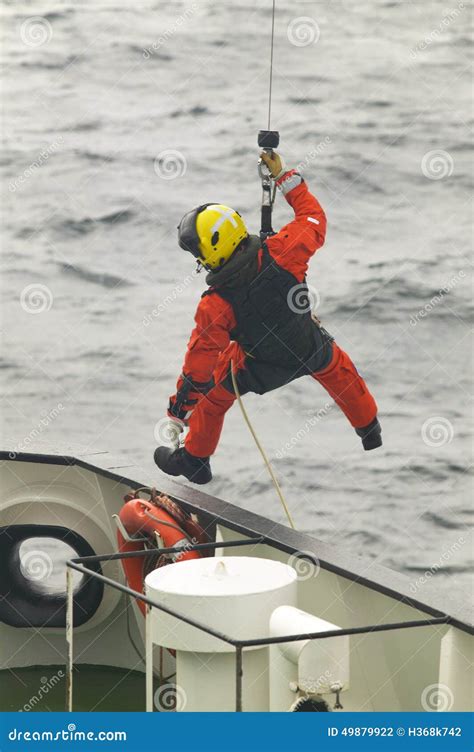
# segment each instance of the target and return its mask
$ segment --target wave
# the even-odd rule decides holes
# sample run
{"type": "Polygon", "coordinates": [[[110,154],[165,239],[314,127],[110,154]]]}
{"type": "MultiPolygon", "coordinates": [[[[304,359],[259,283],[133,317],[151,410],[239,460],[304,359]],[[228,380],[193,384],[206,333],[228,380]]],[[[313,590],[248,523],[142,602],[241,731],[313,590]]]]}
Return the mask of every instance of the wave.
{"type": "Polygon", "coordinates": [[[117,353],[113,350],[100,349],[98,350],[93,350],[82,353],[78,356],[82,359],[93,360],[97,360],[102,361],[102,360],[114,357],[117,353]]]}
{"type": "Polygon", "coordinates": [[[368,558],[375,558],[371,552],[378,543],[382,540],[378,534],[364,530],[358,530],[347,533],[343,540],[346,546],[347,546],[349,542],[354,542],[359,546],[359,550],[365,549],[366,545],[369,549],[368,558]]]}
{"type": "Polygon", "coordinates": [[[68,219],[56,224],[55,229],[63,232],[69,235],[84,235],[90,233],[99,226],[106,225],[104,226],[122,224],[131,220],[135,213],[128,209],[115,211],[98,217],[89,217],[79,220],[68,219]]]}
{"type": "Polygon", "coordinates": [[[58,263],[58,266],[63,273],[67,274],[83,281],[89,282],[100,285],[106,288],[113,288],[134,286],[132,282],[121,277],[109,273],[92,271],[76,265],[65,263],[58,263]]]}
{"type": "Polygon", "coordinates": [[[174,118],[191,115],[191,116],[196,117],[212,114],[210,110],[206,107],[201,105],[197,105],[187,110],[176,110],[170,113],[169,117],[174,118]]]}
{"type": "Polygon", "coordinates": [[[457,530],[464,529],[465,525],[461,521],[457,521],[453,519],[449,519],[442,515],[438,514],[434,512],[428,511],[423,516],[424,519],[429,521],[435,525],[435,527],[440,528],[451,530],[457,530]]]}
{"type": "Polygon", "coordinates": [[[90,120],[88,121],[81,121],[75,125],[67,127],[67,131],[78,132],[87,132],[99,129],[101,126],[101,121],[97,120],[90,120]]]}
{"type": "MultiPolygon", "coordinates": [[[[71,7],[60,10],[54,10],[41,12],[41,18],[50,21],[55,21],[66,18],[67,16],[71,16],[75,13],[75,9],[71,7]]],[[[29,20],[32,15],[30,11],[30,13],[24,12],[18,12],[13,15],[18,19],[22,19],[29,20]]],[[[5,5],[14,5],[18,0],[12,0],[12,3],[4,2],[5,5]]]]}
{"type": "MultiPolygon", "coordinates": [[[[440,575],[447,575],[460,574],[470,572],[470,567],[468,566],[443,564],[440,566],[436,566],[432,563],[425,567],[419,566],[412,566],[404,565],[403,570],[407,573],[418,574],[422,575],[428,573],[432,573],[431,576],[436,577],[440,575]]],[[[391,569],[399,568],[390,564],[391,569]]]]}
{"type": "Polygon", "coordinates": [[[386,194],[385,190],[381,185],[370,180],[364,172],[349,169],[346,167],[335,165],[331,167],[331,174],[332,172],[331,182],[337,183],[339,179],[345,186],[349,183],[357,186],[365,192],[376,194],[386,194]]]}
{"type": "Polygon", "coordinates": [[[75,9],[71,7],[60,10],[62,11],[56,10],[48,11],[41,14],[41,17],[49,21],[54,21],[62,19],[74,14],[75,9]]]}
{"type": "Polygon", "coordinates": [[[22,68],[38,70],[65,70],[77,60],[77,56],[68,56],[65,58],[57,61],[45,60],[44,61],[38,60],[25,60],[19,63],[19,67],[22,68]]]}
{"type": "Polygon", "coordinates": [[[85,159],[92,162],[100,161],[101,162],[114,162],[115,160],[113,156],[104,154],[99,154],[94,152],[77,150],[76,149],[75,154],[79,157],[85,159]]]}
{"type": "MultiPolygon", "coordinates": [[[[150,61],[154,59],[156,60],[168,62],[173,60],[174,56],[166,52],[162,52],[153,49],[152,45],[146,45],[142,47],[138,45],[134,44],[128,44],[127,48],[132,54],[136,54],[140,55],[144,60],[147,52],[146,60],[150,61]]],[[[122,46],[120,43],[114,43],[113,47],[122,46]]]]}
{"type": "Polygon", "coordinates": [[[0,359],[0,370],[14,370],[20,367],[19,366],[19,365],[15,362],[4,359],[0,359]]]}
{"type": "Polygon", "coordinates": [[[387,100],[373,100],[375,101],[370,101],[364,102],[365,105],[370,108],[370,107],[378,109],[392,107],[393,103],[387,100]]]}
{"type": "MultiPolygon", "coordinates": [[[[437,301],[430,311],[430,316],[435,316],[439,318],[449,318],[453,316],[452,310],[452,299],[456,300],[456,315],[468,319],[472,316],[472,303],[452,291],[440,295],[440,288],[434,288],[412,283],[408,278],[396,277],[391,279],[378,276],[362,282],[354,283],[350,292],[342,302],[337,302],[333,310],[334,314],[344,315],[353,314],[363,308],[366,313],[377,314],[378,320],[382,321],[392,320],[394,311],[410,313],[416,316],[417,312],[422,309],[431,301],[437,301]],[[450,307],[445,306],[446,301],[450,307]]],[[[384,263],[376,265],[371,265],[371,269],[382,268],[384,263]]]]}
{"type": "Polygon", "coordinates": [[[297,105],[311,105],[320,104],[323,100],[319,98],[310,97],[304,96],[299,97],[289,97],[288,100],[289,103],[297,105]]]}

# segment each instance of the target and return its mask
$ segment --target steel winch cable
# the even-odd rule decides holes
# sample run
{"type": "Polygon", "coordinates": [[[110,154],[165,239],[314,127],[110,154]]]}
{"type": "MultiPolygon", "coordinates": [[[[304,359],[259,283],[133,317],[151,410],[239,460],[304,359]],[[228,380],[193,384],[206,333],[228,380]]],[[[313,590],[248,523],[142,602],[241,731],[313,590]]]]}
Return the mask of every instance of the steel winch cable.
{"type": "Polygon", "coordinates": [[[250,420],[242,401],[236,378],[234,371],[234,364],[231,359],[231,374],[232,382],[235,394],[238,401],[241,412],[267,468],[274,486],[284,510],[290,526],[294,529],[296,528],[281,488],[275,475],[271,464],[250,420]]]}
{"type": "MultiPolygon", "coordinates": [[[[234,364],[231,359],[231,377],[234,390],[243,417],[247,425],[266,466],[291,528],[296,529],[296,528],[283,493],[278,481],[275,475],[271,464],[253,426],[242,401],[234,371],[234,364]]],[[[272,17],[269,74],[268,119],[268,132],[260,131],[259,136],[259,146],[263,148],[270,146],[268,142],[260,141],[260,135],[276,137],[276,141],[271,143],[271,147],[278,146],[278,132],[270,132],[271,122],[272,90],[273,74],[274,41],[276,0],[272,0],[272,17]]],[[[262,202],[262,227],[261,236],[265,231],[265,237],[274,233],[271,227],[271,207],[274,199],[265,200],[265,197],[262,202]],[[269,210],[268,215],[264,215],[264,209],[269,210]],[[265,222],[265,216],[268,223],[268,227],[265,222]]],[[[265,176],[260,173],[262,178],[262,186],[264,182],[265,176]]]]}
{"type": "Polygon", "coordinates": [[[276,0],[273,0],[272,5],[272,14],[271,37],[270,57],[269,80],[269,90],[268,113],[268,130],[270,130],[271,118],[272,91],[273,71],[274,38],[275,20],[275,12],[276,0]]]}

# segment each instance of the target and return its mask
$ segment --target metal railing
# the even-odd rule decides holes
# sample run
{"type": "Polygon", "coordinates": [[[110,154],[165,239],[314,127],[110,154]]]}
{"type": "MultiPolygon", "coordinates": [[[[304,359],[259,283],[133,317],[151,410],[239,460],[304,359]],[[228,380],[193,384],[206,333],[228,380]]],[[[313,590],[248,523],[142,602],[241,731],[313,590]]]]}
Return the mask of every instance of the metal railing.
{"type": "MultiPolygon", "coordinates": [[[[74,595],[72,569],[87,577],[96,578],[104,584],[124,593],[146,604],[147,608],[146,617],[148,623],[151,610],[155,608],[195,628],[232,646],[235,650],[235,662],[236,712],[242,712],[243,664],[243,652],[244,648],[259,647],[308,640],[323,639],[346,636],[448,624],[452,621],[448,615],[427,619],[371,625],[318,632],[313,632],[274,637],[247,639],[237,639],[165,606],[153,599],[96,571],[90,569],[84,565],[130,558],[143,558],[156,556],[158,550],[161,555],[183,554],[183,548],[171,547],[166,548],[79,557],[67,561],[67,601],[66,634],[68,646],[68,661],[66,671],[66,706],[68,711],[72,711],[73,697],[72,671],[73,667],[73,617],[74,595]]],[[[260,544],[272,544],[265,536],[212,543],[192,544],[186,547],[186,552],[232,548],[260,544]]],[[[317,563],[316,559],[305,553],[299,557],[317,563]]],[[[147,693],[149,692],[152,675],[148,674],[147,681],[147,693]]]]}

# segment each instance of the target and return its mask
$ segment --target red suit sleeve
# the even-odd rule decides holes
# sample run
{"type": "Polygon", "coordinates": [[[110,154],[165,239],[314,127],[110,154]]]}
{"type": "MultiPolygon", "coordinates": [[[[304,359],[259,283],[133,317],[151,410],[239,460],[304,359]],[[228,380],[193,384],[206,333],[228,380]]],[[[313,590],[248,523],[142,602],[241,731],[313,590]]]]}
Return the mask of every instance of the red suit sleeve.
{"type": "Polygon", "coordinates": [[[193,381],[205,382],[211,379],[219,354],[228,346],[230,339],[230,332],[236,325],[231,305],[225,301],[216,293],[212,293],[201,298],[195,314],[195,327],[191,334],[184,361],[183,372],[190,376],[193,381]]]}
{"type": "Polygon", "coordinates": [[[197,308],[195,316],[195,327],[192,332],[188,344],[183,367],[183,371],[177,382],[177,393],[170,398],[169,414],[183,418],[187,411],[186,407],[176,410],[172,407],[181,402],[183,387],[188,390],[184,400],[189,403],[192,398],[196,399],[198,394],[206,393],[212,385],[212,377],[219,355],[228,345],[230,341],[230,332],[236,325],[235,319],[231,305],[216,293],[212,293],[202,297],[197,308]]]}
{"type": "Polygon", "coordinates": [[[287,201],[295,212],[295,219],[286,225],[275,235],[268,238],[266,242],[271,255],[278,263],[282,267],[293,274],[299,281],[303,281],[307,271],[309,260],[320,247],[324,244],[326,232],[326,216],[318,200],[309,190],[306,184],[294,170],[285,173],[277,183],[281,188],[287,201]]]}

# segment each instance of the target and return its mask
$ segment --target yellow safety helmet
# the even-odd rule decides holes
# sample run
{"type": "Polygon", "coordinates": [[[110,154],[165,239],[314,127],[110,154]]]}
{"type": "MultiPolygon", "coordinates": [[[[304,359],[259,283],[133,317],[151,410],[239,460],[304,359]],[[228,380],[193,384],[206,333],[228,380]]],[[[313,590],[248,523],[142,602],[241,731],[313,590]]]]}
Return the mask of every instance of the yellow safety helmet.
{"type": "Polygon", "coordinates": [[[240,214],[231,208],[222,204],[213,203],[200,206],[185,214],[178,227],[178,238],[180,247],[190,252],[206,268],[211,271],[219,268],[227,262],[241,242],[248,237],[248,232],[240,214]]]}

